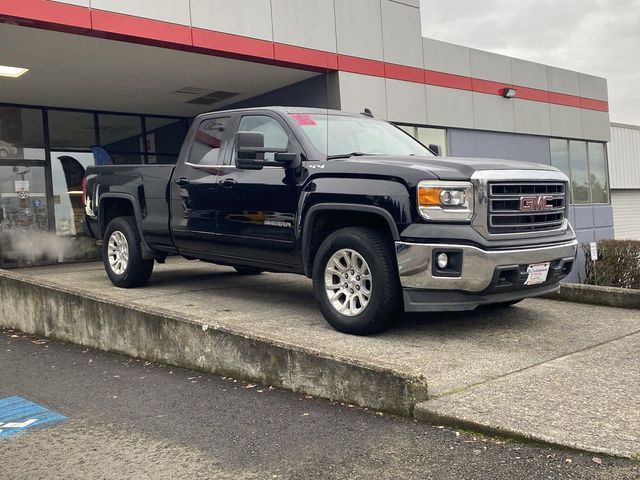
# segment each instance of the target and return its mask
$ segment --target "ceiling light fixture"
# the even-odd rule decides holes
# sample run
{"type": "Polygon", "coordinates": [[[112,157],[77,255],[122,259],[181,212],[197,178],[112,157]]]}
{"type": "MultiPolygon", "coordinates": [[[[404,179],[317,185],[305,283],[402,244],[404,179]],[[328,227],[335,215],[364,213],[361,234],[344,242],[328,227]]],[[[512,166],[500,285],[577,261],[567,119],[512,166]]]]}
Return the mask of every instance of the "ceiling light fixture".
{"type": "Polygon", "coordinates": [[[0,76],[8,77],[13,78],[17,78],[30,70],[27,68],[16,67],[0,65],[0,76]]]}
{"type": "Polygon", "coordinates": [[[517,89],[508,87],[503,89],[502,94],[504,98],[512,98],[516,97],[516,90],[517,89]]]}

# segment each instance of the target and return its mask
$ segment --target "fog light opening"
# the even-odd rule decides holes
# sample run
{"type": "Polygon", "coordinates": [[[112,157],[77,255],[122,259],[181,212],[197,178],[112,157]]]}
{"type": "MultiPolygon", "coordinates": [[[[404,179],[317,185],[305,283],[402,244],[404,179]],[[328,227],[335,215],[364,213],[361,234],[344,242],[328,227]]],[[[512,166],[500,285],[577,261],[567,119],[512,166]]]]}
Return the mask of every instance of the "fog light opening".
{"type": "Polygon", "coordinates": [[[437,263],[439,268],[443,270],[447,268],[449,261],[448,255],[445,253],[440,253],[437,257],[437,263]]]}

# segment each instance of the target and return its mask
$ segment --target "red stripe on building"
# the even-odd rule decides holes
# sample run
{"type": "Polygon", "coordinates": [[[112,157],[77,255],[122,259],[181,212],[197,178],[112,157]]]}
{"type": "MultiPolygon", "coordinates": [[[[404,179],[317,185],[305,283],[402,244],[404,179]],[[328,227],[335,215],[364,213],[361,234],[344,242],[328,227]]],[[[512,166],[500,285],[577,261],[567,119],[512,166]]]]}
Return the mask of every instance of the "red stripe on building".
{"type": "Polygon", "coordinates": [[[338,70],[338,61],[337,54],[318,50],[285,44],[274,43],[274,54],[275,60],[287,63],[303,65],[330,70],[338,70]]]}
{"type": "Polygon", "coordinates": [[[385,77],[385,64],[381,61],[368,59],[338,54],[338,69],[342,71],[378,77],[385,77]]]}
{"type": "Polygon", "coordinates": [[[575,107],[580,108],[580,97],[572,95],[553,92],[549,92],[549,102],[553,104],[575,107]]]}
{"type": "Polygon", "coordinates": [[[448,73],[429,70],[424,70],[424,82],[428,85],[467,90],[472,90],[472,79],[469,77],[448,73]]]}
{"type": "Polygon", "coordinates": [[[527,100],[550,103],[549,92],[545,90],[536,89],[532,88],[519,86],[514,87],[517,93],[516,98],[527,100]]]}
{"type": "Polygon", "coordinates": [[[192,28],[192,36],[193,46],[210,50],[247,56],[265,59],[274,59],[274,47],[272,42],[268,41],[235,35],[196,28],[192,28]]]}
{"type": "Polygon", "coordinates": [[[136,37],[174,44],[185,45],[192,45],[191,30],[190,26],[183,25],[117,13],[99,10],[91,10],[92,28],[105,33],[136,37]]]}
{"type": "Polygon", "coordinates": [[[419,68],[388,63],[384,63],[385,78],[387,78],[418,83],[424,83],[424,69],[419,68]]]}
{"type": "Polygon", "coordinates": [[[584,109],[594,110],[597,111],[608,112],[608,102],[600,100],[592,99],[581,97],[580,103],[580,107],[584,109]]]}
{"type": "Polygon", "coordinates": [[[47,0],[0,0],[0,15],[14,18],[80,28],[83,29],[91,29],[91,17],[90,10],[85,7],[56,2],[52,2],[47,0]]]}
{"type": "Polygon", "coordinates": [[[497,95],[502,95],[505,88],[512,87],[512,85],[508,83],[497,82],[493,81],[474,78],[472,78],[472,89],[474,92],[497,95]]]}

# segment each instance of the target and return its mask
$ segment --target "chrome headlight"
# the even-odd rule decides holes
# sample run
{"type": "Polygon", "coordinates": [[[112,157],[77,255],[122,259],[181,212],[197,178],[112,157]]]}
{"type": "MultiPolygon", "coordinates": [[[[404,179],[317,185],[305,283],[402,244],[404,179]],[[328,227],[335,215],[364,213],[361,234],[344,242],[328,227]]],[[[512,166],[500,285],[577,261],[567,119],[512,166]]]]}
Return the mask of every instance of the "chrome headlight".
{"type": "Polygon", "coordinates": [[[462,221],[467,222],[472,219],[474,211],[474,203],[473,186],[470,182],[450,181],[430,181],[420,181],[417,188],[417,194],[418,210],[424,219],[432,221],[462,221]]]}

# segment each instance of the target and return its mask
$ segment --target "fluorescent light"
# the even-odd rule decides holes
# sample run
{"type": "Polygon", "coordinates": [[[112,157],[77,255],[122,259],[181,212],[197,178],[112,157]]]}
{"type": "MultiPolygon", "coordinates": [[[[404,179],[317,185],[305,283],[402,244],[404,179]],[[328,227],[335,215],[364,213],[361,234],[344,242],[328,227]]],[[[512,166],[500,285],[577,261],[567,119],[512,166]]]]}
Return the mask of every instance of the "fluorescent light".
{"type": "Polygon", "coordinates": [[[17,78],[30,70],[27,68],[15,67],[0,65],[0,76],[8,77],[13,78],[17,78]]]}

